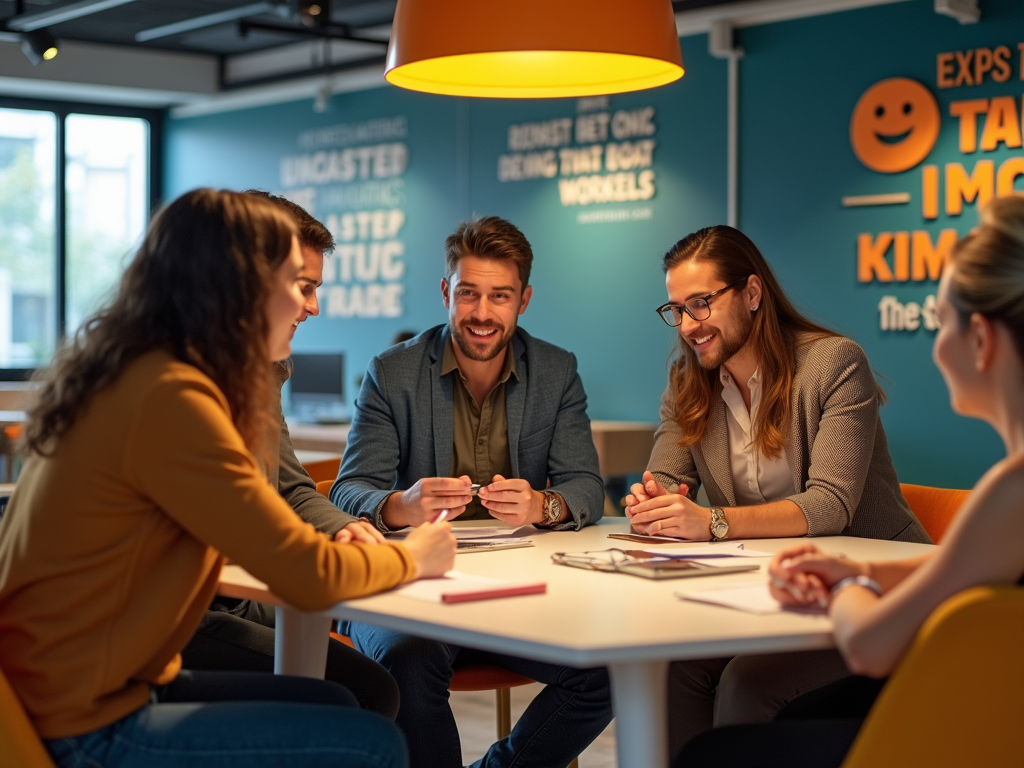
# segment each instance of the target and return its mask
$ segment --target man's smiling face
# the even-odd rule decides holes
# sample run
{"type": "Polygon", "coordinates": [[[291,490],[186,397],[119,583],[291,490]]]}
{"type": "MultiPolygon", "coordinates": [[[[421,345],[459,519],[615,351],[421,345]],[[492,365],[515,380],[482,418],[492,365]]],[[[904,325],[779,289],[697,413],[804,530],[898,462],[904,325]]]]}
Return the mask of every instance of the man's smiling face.
{"type": "MultiPolygon", "coordinates": [[[[696,321],[684,313],[678,331],[684,343],[693,350],[700,365],[706,369],[714,369],[726,362],[742,349],[749,337],[753,326],[752,314],[750,310],[751,294],[749,287],[726,292],[710,300],[711,314],[706,320],[696,321]]],[[[670,303],[682,305],[687,301],[723,289],[727,284],[717,275],[714,263],[704,259],[689,259],[668,270],[665,280],[670,303]]]]}
{"type": "Polygon", "coordinates": [[[470,360],[489,361],[503,351],[516,329],[518,316],[525,311],[532,295],[532,287],[523,288],[516,263],[509,259],[493,259],[474,256],[465,256],[459,260],[453,274],[441,284],[443,299],[449,315],[449,326],[459,350],[470,360]]]}
{"type": "Polygon", "coordinates": [[[316,290],[322,283],[324,259],[323,253],[314,248],[303,245],[301,249],[305,265],[299,276],[300,285],[304,299],[302,313],[293,325],[291,336],[293,337],[300,323],[305,321],[309,316],[319,316],[319,308],[316,290]]]}

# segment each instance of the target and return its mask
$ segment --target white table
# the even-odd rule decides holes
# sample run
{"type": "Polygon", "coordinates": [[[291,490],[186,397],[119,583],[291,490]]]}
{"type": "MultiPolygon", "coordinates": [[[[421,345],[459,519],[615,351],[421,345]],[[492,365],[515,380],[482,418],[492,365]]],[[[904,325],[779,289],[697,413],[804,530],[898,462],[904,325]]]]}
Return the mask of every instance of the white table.
{"type": "MultiPolygon", "coordinates": [[[[827,617],[797,614],[757,615],[677,599],[673,593],[680,589],[710,589],[765,580],[763,571],[702,578],[655,582],[626,575],[588,571],[551,564],[552,552],[644,546],[607,538],[607,533],[627,531],[629,525],[621,519],[606,519],[579,532],[539,532],[534,537],[536,547],[459,555],[456,567],[462,571],[491,577],[544,579],[548,585],[548,594],[453,605],[434,604],[389,594],[340,603],[322,614],[304,614],[281,604],[264,585],[236,566],[226,567],[221,577],[221,593],[231,596],[257,599],[278,604],[275,672],[323,677],[329,624],[332,618],[354,620],[446,642],[577,667],[607,666],[610,672],[617,727],[618,764],[624,768],[667,767],[666,676],[670,660],[832,648],[831,624],[827,617]]],[[[846,537],[827,537],[814,540],[823,549],[861,559],[897,559],[919,555],[932,546],[846,537]]],[[[772,552],[804,539],[748,540],[747,547],[772,552]]]]}

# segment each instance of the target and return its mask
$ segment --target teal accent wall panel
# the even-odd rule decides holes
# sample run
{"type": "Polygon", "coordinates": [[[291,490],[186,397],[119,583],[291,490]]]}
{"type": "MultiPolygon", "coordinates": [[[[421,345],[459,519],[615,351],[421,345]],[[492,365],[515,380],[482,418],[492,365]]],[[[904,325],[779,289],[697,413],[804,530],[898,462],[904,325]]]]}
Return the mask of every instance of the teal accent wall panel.
{"type": "MultiPolygon", "coordinates": [[[[858,281],[858,237],[866,233],[876,245],[881,234],[927,232],[934,245],[943,230],[952,229],[962,237],[977,223],[977,203],[965,203],[959,216],[945,213],[945,164],[961,163],[969,173],[979,160],[993,160],[996,169],[1010,157],[1021,157],[1021,149],[1000,144],[993,151],[959,152],[959,119],[950,114],[950,102],[1011,96],[1019,112],[1022,88],[1018,42],[1024,39],[1024,6],[1013,0],[984,0],[982,22],[966,26],[934,12],[931,0],[905,2],[740,30],[739,41],[747,53],[741,64],[740,226],[760,246],[791,296],[814,318],[854,338],[864,347],[889,399],[881,413],[899,475],[903,481],[950,487],[970,487],[1003,453],[1003,446],[989,426],[952,414],[944,381],[930,358],[935,331],[924,327],[882,330],[881,302],[889,297],[923,306],[937,290],[936,280],[899,279],[895,241],[884,255],[894,279],[858,281]],[[925,159],[902,172],[878,172],[864,165],[853,152],[850,136],[851,117],[860,97],[877,82],[896,77],[916,80],[936,99],[941,131],[925,159]],[[1008,47],[1010,72],[1005,82],[996,82],[989,70],[978,85],[938,88],[937,54],[1002,46],[1008,47]],[[936,165],[940,180],[938,217],[923,216],[923,167],[936,165]],[[842,197],[910,193],[906,204],[843,207],[842,197]]],[[[980,138],[986,118],[980,116],[976,127],[980,138]]],[[[901,111],[903,101],[889,106],[901,111]]]]}

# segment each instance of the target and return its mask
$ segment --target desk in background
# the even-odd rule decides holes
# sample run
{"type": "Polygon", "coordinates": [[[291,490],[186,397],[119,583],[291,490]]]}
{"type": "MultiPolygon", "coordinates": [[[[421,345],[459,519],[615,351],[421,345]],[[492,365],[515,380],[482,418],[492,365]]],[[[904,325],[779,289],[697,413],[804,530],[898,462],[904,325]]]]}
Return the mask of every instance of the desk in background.
{"type": "MultiPolygon", "coordinates": [[[[655,582],[620,574],[593,572],[551,564],[552,552],[606,549],[625,542],[607,539],[607,533],[628,530],[625,520],[611,518],[577,532],[536,532],[535,547],[457,556],[458,570],[492,578],[522,578],[524,573],[548,583],[548,594],[452,605],[435,604],[387,594],[343,602],[320,614],[304,614],[281,604],[262,584],[236,565],[223,570],[219,591],[229,596],[255,599],[278,604],[275,672],[323,678],[331,618],[353,620],[437,640],[575,667],[607,666],[610,670],[617,727],[618,764],[623,768],[665,768],[667,764],[666,679],[669,660],[822,649],[834,646],[828,616],[793,613],[757,615],[674,598],[676,589],[710,589],[765,581],[764,571],[655,582]]],[[[862,559],[885,560],[912,557],[931,550],[931,545],[847,537],[823,537],[814,540],[823,550],[862,559]]],[[[751,548],[772,552],[807,539],[751,539],[751,548]]]]}

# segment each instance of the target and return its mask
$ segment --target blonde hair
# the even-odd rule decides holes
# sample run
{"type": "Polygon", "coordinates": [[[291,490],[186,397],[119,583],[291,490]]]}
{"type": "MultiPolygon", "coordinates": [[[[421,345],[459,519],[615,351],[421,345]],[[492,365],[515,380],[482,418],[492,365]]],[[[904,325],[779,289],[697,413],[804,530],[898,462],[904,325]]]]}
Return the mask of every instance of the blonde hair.
{"type": "Polygon", "coordinates": [[[958,243],[952,254],[953,268],[950,278],[951,297],[960,314],[961,324],[965,324],[971,314],[976,313],[1003,324],[1010,330],[1019,354],[1024,358],[1024,197],[1015,196],[993,200],[980,214],[980,226],[958,243]]]}

